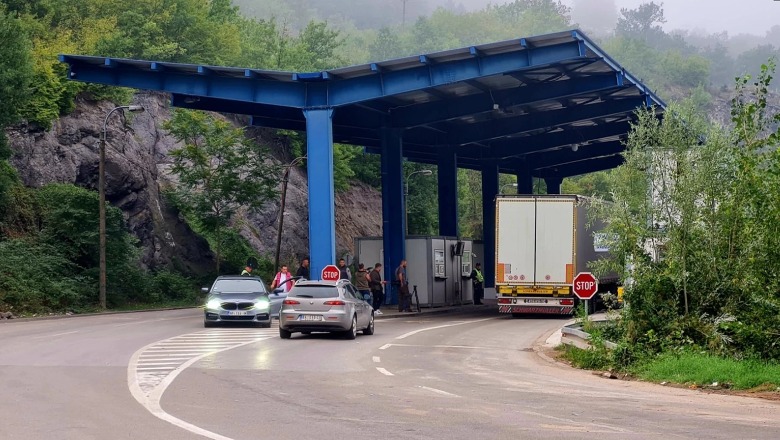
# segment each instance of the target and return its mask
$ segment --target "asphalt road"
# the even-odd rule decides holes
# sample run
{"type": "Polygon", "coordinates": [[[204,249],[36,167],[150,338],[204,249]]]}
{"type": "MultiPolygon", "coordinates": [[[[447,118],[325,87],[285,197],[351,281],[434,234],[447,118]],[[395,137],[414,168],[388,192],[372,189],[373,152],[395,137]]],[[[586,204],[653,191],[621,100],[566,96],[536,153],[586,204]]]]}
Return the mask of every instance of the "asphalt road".
{"type": "Polygon", "coordinates": [[[279,340],[275,324],[273,329],[229,328],[204,329],[197,309],[0,323],[0,439],[310,439],[314,438],[347,439],[628,439],[683,438],[773,439],[780,437],[780,403],[750,398],[716,395],[643,383],[609,380],[543,360],[533,349],[565,321],[558,319],[513,319],[500,317],[487,307],[465,313],[415,316],[377,321],[377,334],[350,341],[327,335],[295,336],[290,340],[279,340]]]}

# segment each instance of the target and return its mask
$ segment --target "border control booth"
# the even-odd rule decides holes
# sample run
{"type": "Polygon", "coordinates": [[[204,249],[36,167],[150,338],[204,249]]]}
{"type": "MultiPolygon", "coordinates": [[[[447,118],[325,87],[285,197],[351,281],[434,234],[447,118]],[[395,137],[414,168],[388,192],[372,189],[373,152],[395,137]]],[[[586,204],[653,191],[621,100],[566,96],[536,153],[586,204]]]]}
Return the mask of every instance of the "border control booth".
{"type": "MultiPolygon", "coordinates": [[[[467,304],[473,304],[473,290],[470,276],[472,269],[473,254],[471,240],[459,239],[455,237],[433,236],[410,236],[406,238],[407,272],[410,282],[410,291],[413,296],[413,286],[417,286],[417,294],[421,307],[436,307],[467,304]]],[[[355,239],[356,260],[365,264],[367,268],[373,267],[376,262],[384,262],[383,237],[361,237],[355,239]]],[[[390,289],[390,278],[386,290],[386,304],[397,304],[398,299],[395,289],[390,289]]],[[[393,275],[399,263],[395,263],[389,270],[393,275]]],[[[414,306],[414,295],[412,300],[414,306]]]]}

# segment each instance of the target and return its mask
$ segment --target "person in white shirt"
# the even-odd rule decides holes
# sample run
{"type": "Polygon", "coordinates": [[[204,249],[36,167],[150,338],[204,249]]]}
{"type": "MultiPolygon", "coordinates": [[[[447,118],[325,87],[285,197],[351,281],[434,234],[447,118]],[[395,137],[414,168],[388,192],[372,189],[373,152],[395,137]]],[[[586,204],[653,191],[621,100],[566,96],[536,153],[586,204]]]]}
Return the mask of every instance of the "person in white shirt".
{"type": "Polygon", "coordinates": [[[293,278],[286,265],[283,265],[280,271],[275,276],[273,281],[271,285],[271,291],[279,287],[283,288],[285,293],[289,292],[292,286],[292,281],[287,281],[293,278]]]}

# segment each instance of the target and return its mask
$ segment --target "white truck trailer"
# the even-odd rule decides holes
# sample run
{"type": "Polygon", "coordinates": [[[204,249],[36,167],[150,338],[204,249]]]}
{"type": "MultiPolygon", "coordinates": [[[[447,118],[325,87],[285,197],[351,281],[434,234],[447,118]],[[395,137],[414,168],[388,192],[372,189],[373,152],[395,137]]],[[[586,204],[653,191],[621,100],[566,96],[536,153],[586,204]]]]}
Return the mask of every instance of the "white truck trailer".
{"type": "MultiPolygon", "coordinates": [[[[602,226],[597,222],[589,228],[584,197],[573,195],[501,195],[496,198],[496,267],[495,283],[499,313],[510,313],[515,317],[529,313],[558,314],[572,314],[579,301],[572,292],[572,282],[577,273],[589,271],[588,263],[602,257],[607,250],[594,245],[594,233],[602,226]]],[[[618,276],[610,275],[599,278],[599,292],[609,291],[616,292],[618,276]]],[[[594,311],[598,297],[588,302],[590,311],[594,311]]]]}

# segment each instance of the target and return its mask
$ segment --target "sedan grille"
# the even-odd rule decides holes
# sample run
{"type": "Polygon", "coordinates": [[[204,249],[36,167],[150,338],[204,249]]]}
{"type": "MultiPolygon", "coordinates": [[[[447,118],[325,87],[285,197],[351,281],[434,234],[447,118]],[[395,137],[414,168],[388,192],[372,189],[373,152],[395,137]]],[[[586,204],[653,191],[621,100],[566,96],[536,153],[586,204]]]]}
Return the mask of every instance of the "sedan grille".
{"type": "Polygon", "coordinates": [[[256,318],[255,317],[250,315],[251,316],[221,316],[222,321],[252,321],[256,318]]]}
{"type": "Polygon", "coordinates": [[[225,310],[250,310],[254,308],[254,302],[222,302],[220,307],[225,310]]]}

